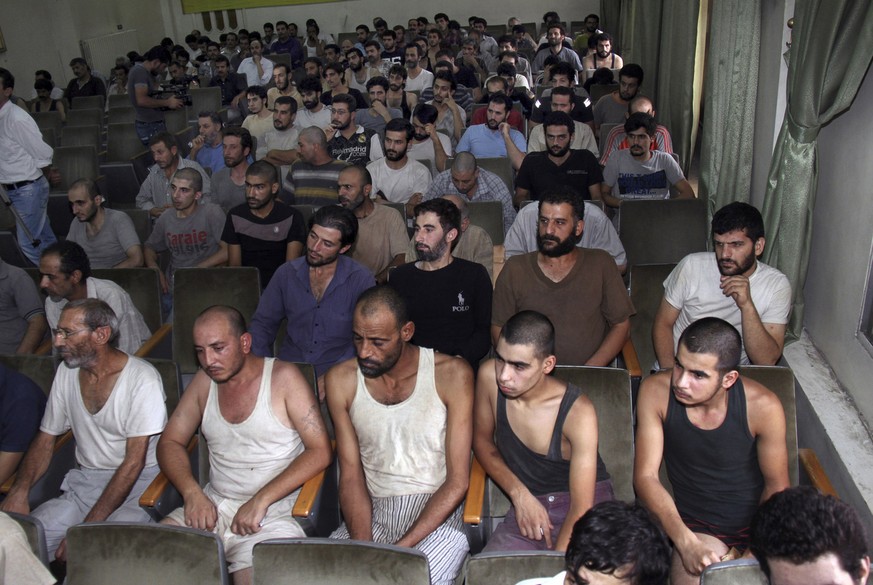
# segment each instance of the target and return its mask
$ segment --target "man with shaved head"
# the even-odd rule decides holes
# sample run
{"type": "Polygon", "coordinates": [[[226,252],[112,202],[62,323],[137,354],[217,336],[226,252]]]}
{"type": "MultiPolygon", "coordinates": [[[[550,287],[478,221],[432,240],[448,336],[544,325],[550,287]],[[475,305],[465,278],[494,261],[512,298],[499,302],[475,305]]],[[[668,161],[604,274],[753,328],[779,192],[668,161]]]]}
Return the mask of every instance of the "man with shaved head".
{"type": "Polygon", "coordinates": [[[299,159],[293,162],[284,180],[284,187],[292,195],[286,202],[290,204],[308,204],[318,206],[337,204],[337,184],[339,173],[348,163],[333,158],[330,153],[326,136],[322,127],[310,126],[300,131],[298,142],[299,159]]]}

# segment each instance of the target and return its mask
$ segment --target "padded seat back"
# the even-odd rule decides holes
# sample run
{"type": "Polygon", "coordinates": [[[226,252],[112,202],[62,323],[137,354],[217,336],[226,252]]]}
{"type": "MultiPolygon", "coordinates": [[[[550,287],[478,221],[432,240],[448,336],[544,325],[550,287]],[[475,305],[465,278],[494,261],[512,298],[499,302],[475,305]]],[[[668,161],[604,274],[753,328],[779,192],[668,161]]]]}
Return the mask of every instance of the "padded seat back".
{"type": "Polygon", "coordinates": [[[117,209],[122,208],[135,208],[135,200],[140,188],[140,181],[137,176],[132,163],[126,161],[100,164],[100,174],[105,177],[106,191],[104,195],[110,207],[117,209]]]}
{"type": "Polygon", "coordinates": [[[8,264],[24,268],[29,267],[33,267],[33,265],[24,255],[18,243],[14,228],[11,230],[0,230],[0,258],[8,264]]]}
{"type": "Polygon", "coordinates": [[[618,83],[611,84],[592,84],[589,89],[589,93],[591,98],[592,104],[596,104],[597,101],[604,96],[609,94],[619,89],[618,83]]]}
{"type": "Polygon", "coordinates": [[[187,116],[189,120],[197,119],[199,113],[206,111],[217,112],[222,109],[221,89],[217,87],[207,87],[205,88],[193,88],[189,90],[191,97],[192,105],[187,107],[187,116]]]}
{"type": "MultiPolygon", "coordinates": [[[[74,97],[71,102],[71,110],[83,110],[96,109],[102,111],[105,105],[105,98],[101,95],[96,95],[94,96],[84,96],[74,97]]],[[[127,98],[129,104],[129,98],[125,96],[127,98]]]]}
{"type": "Polygon", "coordinates": [[[129,294],[135,306],[139,310],[151,332],[155,333],[162,323],[161,318],[160,292],[159,277],[157,271],[151,268],[125,268],[121,269],[92,269],[93,277],[110,280],[117,284],[129,294]]]}
{"type": "Polygon", "coordinates": [[[648,264],[631,266],[629,273],[631,300],[636,310],[635,314],[631,316],[631,339],[639,359],[640,366],[646,374],[654,364],[656,358],[652,338],[652,326],[664,292],[663,283],[676,265],[672,264],[648,264]]]}
{"type": "Polygon", "coordinates": [[[116,109],[133,109],[131,102],[131,97],[127,94],[120,95],[108,95],[108,106],[109,110],[116,109]]]}
{"type": "Polygon", "coordinates": [[[181,374],[177,365],[171,360],[151,358],[145,358],[149,363],[157,369],[161,377],[164,391],[166,398],[166,406],[168,417],[171,416],[181,397],[182,387],[181,374]]]}
{"type": "Polygon", "coordinates": [[[628,266],[644,264],[676,263],[690,253],[707,251],[708,230],[705,201],[698,199],[687,200],[673,199],[665,200],[627,200],[622,203],[619,236],[627,255],[628,266]]]}
{"type": "Polygon", "coordinates": [[[81,125],[79,126],[67,126],[64,131],[63,136],[63,146],[92,146],[99,150],[101,146],[101,130],[99,125],[81,125]]]}
{"type": "Polygon", "coordinates": [[[112,108],[111,106],[107,113],[107,122],[110,124],[133,124],[136,119],[136,112],[134,108],[128,107],[120,107],[112,108]]]}
{"type": "Polygon", "coordinates": [[[51,111],[47,112],[36,112],[31,114],[40,129],[53,129],[55,134],[56,138],[60,138],[62,134],[63,122],[60,112],[56,111],[51,111]]]}
{"type": "Polygon", "coordinates": [[[0,364],[1,364],[26,376],[38,385],[48,397],[50,392],[54,378],[57,364],[52,356],[20,355],[0,355],[0,364]]]}
{"type": "Polygon", "coordinates": [[[87,146],[63,146],[55,148],[52,160],[53,164],[58,170],[60,174],[60,183],[51,187],[52,192],[63,193],[65,198],[70,185],[77,180],[84,178],[96,180],[98,175],[98,165],[97,148],[91,144],[87,146]]]}
{"type": "Polygon", "coordinates": [[[131,158],[147,149],[140,140],[133,123],[113,123],[108,125],[107,138],[107,160],[110,162],[129,162],[131,158]]]}
{"type": "Polygon", "coordinates": [[[466,572],[466,585],[514,585],[520,581],[540,577],[550,577],[562,571],[565,566],[564,553],[553,551],[544,552],[522,551],[515,552],[481,553],[470,558],[467,563],[466,572]]]}
{"type": "Polygon", "coordinates": [[[504,244],[504,233],[503,210],[501,202],[497,201],[482,201],[480,202],[469,202],[467,207],[469,212],[470,223],[480,227],[486,231],[492,240],[493,245],[497,246],[504,244]]]}
{"type": "Polygon", "coordinates": [[[131,218],[138,237],[141,243],[144,243],[150,235],[152,230],[152,225],[149,212],[148,211],[136,208],[126,208],[119,209],[131,218]]]}
{"type": "Polygon", "coordinates": [[[73,109],[68,112],[66,118],[66,127],[75,126],[89,126],[96,125],[102,129],[104,121],[104,113],[103,109],[98,109],[73,109]]]}

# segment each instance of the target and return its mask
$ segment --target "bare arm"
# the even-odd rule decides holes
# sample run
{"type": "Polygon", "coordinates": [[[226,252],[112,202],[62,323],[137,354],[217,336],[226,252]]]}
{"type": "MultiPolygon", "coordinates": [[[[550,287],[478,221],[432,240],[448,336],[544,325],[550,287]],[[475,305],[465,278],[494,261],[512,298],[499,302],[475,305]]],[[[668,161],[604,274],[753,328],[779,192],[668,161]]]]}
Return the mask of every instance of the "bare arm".
{"type": "Polygon", "coordinates": [[[145,465],[150,436],[143,436],[139,437],[128,437],[124,459],[113,475],[95,504],[86,516],[83,522],[97,522],[106,520],[109,516],[123,504],[140,475],[145,465]]]}
{"type": "Polygon", "coordinates": [[[673,307],[663,296],[654,320],[652,330],[652,338],[656,356],[660,369],[672,368],[674,362],[674,344],[673,327],[680,313],[679,309],[673,307]]]}
{"type": "Polygon", "coordinates": [[[144,259],[142,246],[138,244],[130,247],[126,250],[127,258],[123,261],[113,267],[114,268],[134,268],[143,266],[144,259]]]}
{"type": "Polygon", "coordinates": [[[199,267],[204,268],[208,267],[223,266],[227,264],[228,256],[228,244],[223,241],[219,241],[219,250],[197,265],[199,267]]]}
{"type": "Polygon", "coordinates": [[[602,184],[598,183],[595,183],[588,186],[591,201],[599,201],[603,199],[602,192],[602,184]]]}
{"type": "Polygon", "coordinates": [[[14,473],[24,456],[24,452],[0,451],[0,484],[5,483],[10,476],[14,473]]]}
{"type": "Polygon", "coordinates": [[[237,244],[228,244],[228,266],[241,266],[241,246],[237,244]]]}
{"type": "Polygon", "coordinates": [[[564,522],[555,542],[555,550],[566,551],[575,522],[593,506],[597,473],[598,437],[597,417],[593,406],[588,398],[581,396],[574,404],[566,420],[563,431],[571,445],[570,462],[570,506],[564,522]]]}
{"type": "Polygon", "coordinates": [[[601,198],[604,202],[607,205],[614,208],[619,208],[621,204],[621,199],[617,198],[612,195],[612,189],[607,183],[602,183],[601,188],[601,198]]]}
{"type": "Polygon", "coordinates": [[[786,424],[785,415],[780,400],[769,391],[763,388],[757,390],[758,384],[746,379],[744,379],[748,404],[747,413],[750,429],[755,436],[759,464],[764,480],[764,488],[759,502],[764,502],[774,494],[790,487],[788,472],[788,458],[786,442],[786,424]]]}
{"type": "Polygon", "coordinates": [[[159,265],[156,251],[147,245],[144,248],[145,267],[157,269],[161,291],[165,294],[169,293],[169,285],[164,274],[159,265]]]}
{"type": "Polygon", "coordinates": [[[786,324],[763,323],[751,296],[749,281],[747,277],[740,275],[726,277],[721,277],[721,288],[724,294],[733,298],[741,313],[741,319],[743,331],[743,346],[751,362],[757,365],[775,365],[782,354],[786,324]]]}
{"type": "Polygon", "coordinates": [[[588,366],[608,366],[612,361],[620,352],[630,335],[630,322],[628,317],[626,319],[611,326],[601,344],[593,355],[588,360],[585,365],[588,366]]]}
{"type": "Polygon", "coordinates": [[[448,157],[439,138],[439,134],[433,124],[426,124],[426,131],[432,142],[434,151],[435,165],[436,169],[440,172],[446,170],[447,159],[448,157]]]}
{"type": "Polygon", "coordinates": [[[500,129],[505,145],[508,157],[514,170],[518,171],[524,159],[525,155],[517,146],[512,139],[510,131],[511,127],[508,123],[504,122],[500,124],[500,129]]]}
{"type": "Polygon", "coordinates": [[[464,123],[460,113],[460,108],[456,101],[450,96],[443,100],[451,112],[453,117],[453,134],[455,142],[461,141],[461,137],[464,127],[464,123]]]}
{"type": "Polygon", "coordinates": [[[491,327],[491,331],[492,347],[496,347],[502,327],[503,326],[493,325],[491,327]]]}
{"type": "Polygon", "coordinates": [[[44,314],[35,314],[28,321],[28,325],[16,351],[17,355],[33,353],[40,344],[45,336],[48,327],[46,318],[44,314]]]}
{"type": "Polygon", "coordinates": [[[677,199],[694,199],[696,196],[694,191],[691,185],[686,179],[682,179],[674,185],[674,186],[678,192],[677,199]]]}
{"type": "Polygon", "coordinates": [[[513,203],[515,206],[520,208],[522,203],[526,201],[530,200],[531,191],[517,186],[516,185],[513,199],[513,203]]]}
{"type": "Polygon", "coordinates": [[[29,514],[30,510],[28,499],[29,492],[34,483],[46,472],[50,463],[54,444],[57,437],[44,432],[39,431],[32,442],[25,456],[12,487],[4,500],[0,504],[0,510],[7,512],[14,512],[24,514],[29,514]]]}

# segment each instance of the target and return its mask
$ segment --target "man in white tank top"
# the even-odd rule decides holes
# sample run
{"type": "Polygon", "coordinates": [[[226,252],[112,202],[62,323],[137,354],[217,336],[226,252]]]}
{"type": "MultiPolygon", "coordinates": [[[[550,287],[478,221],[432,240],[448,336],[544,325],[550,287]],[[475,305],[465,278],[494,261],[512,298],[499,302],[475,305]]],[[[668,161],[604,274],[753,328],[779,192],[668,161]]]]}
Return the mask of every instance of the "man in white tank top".
{"type": "Polygon", "coordinates": [[[164,523],[214,531],[221,537],[235,585],[252,583],[252,548],[258,542],[273,538],[306,536],[291,514],[300,486],[326,468],[331,460],[331,447],[313,390],[294,364],[251,355],[251,338],[241,314],[231,307],[214,306],[201,313],[194,325],[194,345],[201,367],[186,390],[158,447],[158,461],[162,469],[184,498],[184,505],[166,517],[164,523]],[[202,488],[190,469],[186,446],[198,428],[209,444],[210,475],[208,484],[202,488]]]}
{"type": "Polygon", "coordinates": [[[353,336],[357,357],[334,366],[326,376],[327,401],[335,429],[340,471],[340,504],[345,522],[331,537],[371,541],[415,548],[427,555],[432,584],[448,585],[454,582],[469,551],[459,508],[468,487],[472,428],[473,381],[471,368],[462,358],[445,355],[409,343],[416,327],[406,316],[405,302],[393,288],[382,286],[366,290],[358,299],[353,318],[353,336]]]}

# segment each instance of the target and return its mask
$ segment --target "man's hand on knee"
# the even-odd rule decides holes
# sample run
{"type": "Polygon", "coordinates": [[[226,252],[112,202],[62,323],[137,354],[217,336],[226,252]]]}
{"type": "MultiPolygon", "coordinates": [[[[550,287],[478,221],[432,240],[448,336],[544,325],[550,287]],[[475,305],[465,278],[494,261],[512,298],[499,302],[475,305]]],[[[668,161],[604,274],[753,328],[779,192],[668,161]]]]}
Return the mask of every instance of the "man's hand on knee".
{"type": "Polygon", "coordinates": [[[188,527],[211,531],[215,528],[218,516],[216,507],[210,499],[201,490],[185,499],[184,510],[185,523],[188,527]]]}
{"type": "Polygon", "coordinates": [[[238,510],[232,522],[231,530],[234,534],[243,535],[250,535],[259,532],[261,528],[261,523],[265,517],[267,512],[267,507],[259,505],[253,498],[241,506],[238,510]]]}
{"type": "Polygon", "coordinates": [[[720,555],[707,544],[695,535],[681,546],[677,546],[676,550],[679,554],[685,569],[691,575],[700,575],[705,568],[711,564],[720,561],[720,555]]]}
{"type": "Polygon", "coordinates": [[[515,507],[516,518],[521,534],[527,538],[539,541],[544,538],[548,547],[552,548],[551,532],[554,528],[550,521],[548,513],[539,501],[529,492],[512,500],[515,507]]]}

